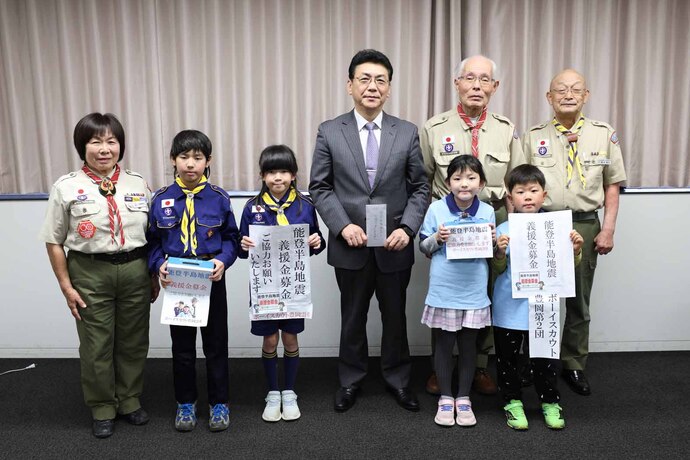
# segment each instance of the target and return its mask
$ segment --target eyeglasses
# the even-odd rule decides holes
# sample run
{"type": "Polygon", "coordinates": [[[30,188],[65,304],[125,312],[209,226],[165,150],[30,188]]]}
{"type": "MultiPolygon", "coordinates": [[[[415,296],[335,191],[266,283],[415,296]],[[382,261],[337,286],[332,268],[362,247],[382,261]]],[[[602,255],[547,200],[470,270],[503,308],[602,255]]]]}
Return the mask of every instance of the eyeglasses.
{"type": "Polygon", "coordinates": [[[458,80],[463,80],[469,84],[472,84],[478,81],[481,86],[490,86],[495,80],[490,77],[491,76],[485,75],[486,74],[477,76],[473,74],[467,74],[463,76],[462,75],[457,77],[458,80]]]}
{"type": "Polygon", "coordinates": [[[563,87],[559,87],[561,88],[556,88],[549,90],[553,93],[557,94],[562,97],[567,95],[569,91],[573,96],[578,97],[582,96],[587,90],[586,88],[563,87]]]}
{"type": "Polygon", "coordinates": [[[386,87],[389,83],[388,79],[384,77],[380,76],[373,78],[369,75],[362,75],[364,76],[354,78],[362,85],[368,87],[373,80],[377,87],[382,88],[386,87]]]}

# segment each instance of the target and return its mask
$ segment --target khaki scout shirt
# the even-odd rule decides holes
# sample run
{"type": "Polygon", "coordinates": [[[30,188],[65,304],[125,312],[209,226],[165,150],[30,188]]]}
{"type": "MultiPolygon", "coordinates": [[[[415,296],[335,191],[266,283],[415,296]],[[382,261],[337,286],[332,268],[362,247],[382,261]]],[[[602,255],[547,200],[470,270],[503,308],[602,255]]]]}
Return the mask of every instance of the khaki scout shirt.
{"type": "MultiPolygon", "coordinates": [[[[471,141],[471,130],[458,114],[456,108],[430,118],[425,124],[420,134],[420,140],[426,171],[432,186],[432,197],[437,200],[448,194],[449,190],[445,183],[447,168],[452,159],[461,154],[472,154],[471,141]]],[[[482,164],[487,180],[486,185],[479,195],[480,200],[487,202],[494,202],[502,199],[506,193],[504,178],[512,168],[526,162],[517,133],[512,122],[503,116],[489,112],[479,134],[479,159],[482,164]]]]}
{"type": "Polygon", "coordinates": [[[578,139],[577,148],[585,180],[584,189],[576,165],[574,165],[570,187],[566,187],[567,181],[568,143],[566,135],[558,132],[551,121],[545,122],[530,129],[523,135],[523,149],[530,163],[536,165],[545,174],[547,195],[544,205],[545,209],[552,211],[557,210],[570,209],[575,212],[591,212],[600,208],[604,205],[605,186],[625,181],[626,177],[621,151],[615,130],[608,124],[586,118],[578,139]]]}
{"type": "MultiPolygon", "coordinates": [[[[124,246],[120,245],[119,232],[116,232],[115,243],[111,240],[107,199],[100,194],[98,185],[81,170],[73,172],[58,179],[51,189],[46,216],[40,233],[39,238],[47,243],[61,244],[70,249],[86,253],[104,253],[127,252],[145,245],[147,224],[151,193],[142,176],[129,170],[121,169],[114,196],[121,216],[125,240],[124,246]]],[[[120,228],[116,218],[116,231],[120,228]]]]}

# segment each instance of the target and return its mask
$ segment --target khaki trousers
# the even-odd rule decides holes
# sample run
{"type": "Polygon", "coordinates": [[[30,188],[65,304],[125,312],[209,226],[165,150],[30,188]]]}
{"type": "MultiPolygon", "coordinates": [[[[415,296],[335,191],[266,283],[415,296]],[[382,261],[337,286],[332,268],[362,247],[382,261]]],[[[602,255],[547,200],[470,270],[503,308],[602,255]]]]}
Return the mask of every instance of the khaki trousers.
{"type": "Polygon", "coordinates": [[[151,284],[145,257],[121,264],[116,264],[92,259],[88,254],[69,253],[68,258],[68,269],[72,283],[88,307],[79,310],[82,320],[76,322],[80,344],[79,349],[81,369],[81,381],[85,402],[92,412],[93,419],[98,420],[114,419],[117,413],[126,414],[141,408],[139,400],[143,387],[143,371],[148,351],[151,284]]]}

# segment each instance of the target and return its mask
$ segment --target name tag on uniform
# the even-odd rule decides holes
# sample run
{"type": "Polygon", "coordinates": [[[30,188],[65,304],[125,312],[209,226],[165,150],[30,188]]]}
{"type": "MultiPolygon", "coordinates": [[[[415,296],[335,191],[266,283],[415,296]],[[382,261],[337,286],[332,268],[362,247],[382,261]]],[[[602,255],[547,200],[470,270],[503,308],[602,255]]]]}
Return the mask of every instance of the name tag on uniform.
{"type": "Polygon", "coordinates": [[[608,157],[608,151],[597,151],[595,152],[591,152],[588,157],[583,159],[583,165],[588,166],[606,166],[611,164],[611,160],[608,157]]]}
{"type": "Polygon", "coordinates": [[[127,208],[131,211],[148,211],[148,201],[145,195],[141,193],[131,193],[124,196],[125,203],[127,208]]]}

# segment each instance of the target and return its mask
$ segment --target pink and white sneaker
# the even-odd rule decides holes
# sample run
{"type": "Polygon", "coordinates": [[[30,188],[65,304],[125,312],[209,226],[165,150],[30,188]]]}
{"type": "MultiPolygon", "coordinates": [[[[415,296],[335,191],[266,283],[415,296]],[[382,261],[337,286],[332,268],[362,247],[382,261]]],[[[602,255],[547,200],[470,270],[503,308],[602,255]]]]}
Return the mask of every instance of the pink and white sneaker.
{"type": "Polygon", "coordinates": [[[444,426],[452,426],[455,424],[454,409],[454,401],[452,397],[446,396],[440,396],[438,403],[438,408],[437,413],[434,420],[437,425],[444,426]]]}
{"type": "Polygon", "coordinates": [[[463,397],[461,398],[456,398],[455,401],[456,418],[456,422],[459,426],[468,427],[475,426],[477,422],[474,414],[472,408],[471,402],[469,397],[463,397]]]}

